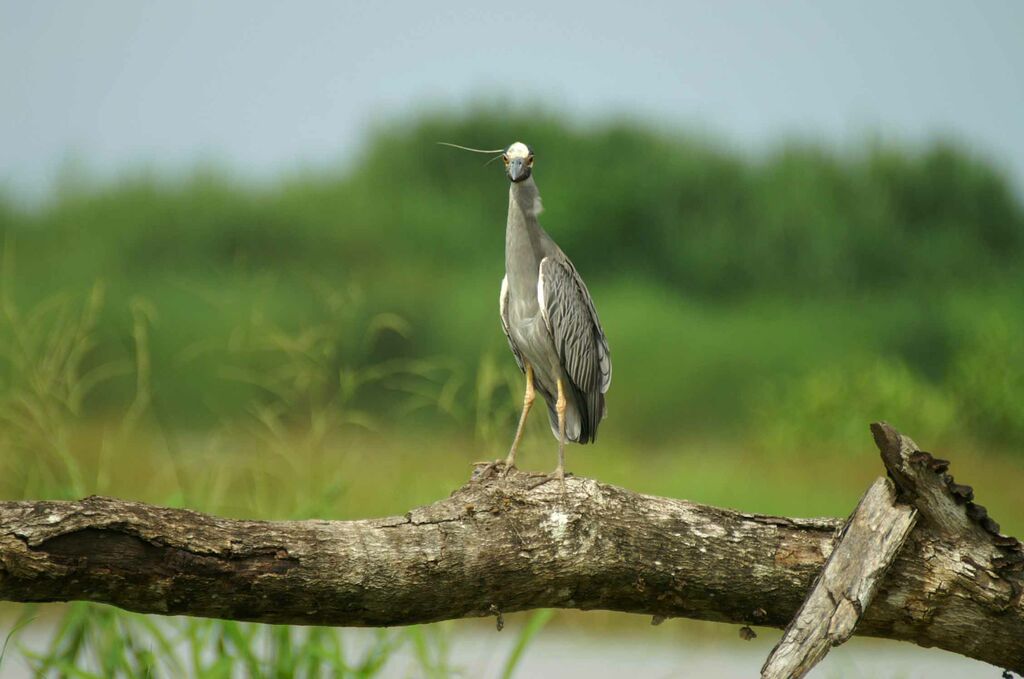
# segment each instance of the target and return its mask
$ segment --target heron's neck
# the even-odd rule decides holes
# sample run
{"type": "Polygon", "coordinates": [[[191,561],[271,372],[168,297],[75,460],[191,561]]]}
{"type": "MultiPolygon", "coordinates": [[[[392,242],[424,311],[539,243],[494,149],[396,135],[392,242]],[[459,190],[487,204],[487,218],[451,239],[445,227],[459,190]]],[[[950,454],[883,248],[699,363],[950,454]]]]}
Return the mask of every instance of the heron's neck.
{"type": "Polygon", "coordinates": [[[510,220],[514,212],[535,223],[537,216],[542,212],[542,206],[538,188],[532,176],[520,182],[514,182],[510,184],[510,195],[509,212],[510,220]]]}
{"type": "Polygon", "coordinates": [[[546,237],[536,217],[542,211],[539,192],[533,178],[530,177],[520,182],[512,183],[510,187],[508,216],[506,234],[506,270],[512,284],[518,282],[527,286],[535,284],[539,262],[543,255],[543,242],[546,237]]]}

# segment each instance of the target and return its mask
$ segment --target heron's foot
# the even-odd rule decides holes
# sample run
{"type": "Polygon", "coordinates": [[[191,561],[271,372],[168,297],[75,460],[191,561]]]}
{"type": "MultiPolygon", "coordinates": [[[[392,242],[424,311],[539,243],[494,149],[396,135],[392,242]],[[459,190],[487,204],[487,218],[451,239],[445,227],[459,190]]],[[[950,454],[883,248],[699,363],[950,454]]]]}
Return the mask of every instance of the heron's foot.
{"type": "Polygon", "coordinates": [[[481,461],[473,463],[474,469],[471,476],[471,481],[480,482],[496,476],[505,479],[515,468],[514,464],[510,464],[508,458],[503,460],[481,461]]]}
{"type": "Polygon", "coordinates": [[[565,482],[566,473],[562,467],[560,467],[548,474],[538,475],[540,478],[534,483],[529,486],[529,490],[532,490],[553,481],[558,481],[562,496],[565,497],[567,493],[565,482]]]}
{"type": "Polygon", "coordinates": [[[498,463],[502,468],[499,475],[503,478],[506,478],[512,471],[516,469],[514,462],[515,451],[509,453],[505,460],[498,463]]]}
{"type": "Polygon", "coordinates": [[[486,480],[496,475],[498,468],[504,463],[500,460],[494,460],[492,461],[479,461],[472,464],[474,468],[470,480],[478,483],[486,480]]]}

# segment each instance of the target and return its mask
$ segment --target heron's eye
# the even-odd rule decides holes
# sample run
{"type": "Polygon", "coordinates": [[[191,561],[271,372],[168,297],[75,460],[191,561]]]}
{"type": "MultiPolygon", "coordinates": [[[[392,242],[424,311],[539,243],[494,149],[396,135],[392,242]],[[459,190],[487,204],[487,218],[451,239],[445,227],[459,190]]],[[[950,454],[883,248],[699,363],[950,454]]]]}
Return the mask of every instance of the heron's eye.
{"type": "Polygon", "coordinates": [[[502,159],[505,165],[507,166],[509,163],[509,159],[507,155],[503,154],[502,157],[502,159]]]}
{"type": "Polygon", "coordinates": [[[532,155],[527,158],[527,165],[528,167],[532,167],[532,166],[534,159],[532,155]]]}

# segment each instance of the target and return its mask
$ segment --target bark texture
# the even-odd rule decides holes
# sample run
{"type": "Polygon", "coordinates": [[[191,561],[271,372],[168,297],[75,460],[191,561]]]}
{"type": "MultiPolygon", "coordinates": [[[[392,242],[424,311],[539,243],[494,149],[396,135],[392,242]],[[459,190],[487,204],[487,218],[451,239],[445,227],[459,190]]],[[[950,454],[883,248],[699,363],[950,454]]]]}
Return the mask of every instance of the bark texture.
{"type": "MultiPolygon", "coordinates": [[[[99,497],[73,502],[0,502],[0,601],[92,600],[146,613],[191,615],[277,623],[365,626],[401,625],[546,607],[609,610],[784,628],[797,611],[828,557],[843,522],[837,519],[797,519],[758,515],[640,494],[585,478],[567,478],[564,497],[555,482],[537,486],[536,477],[516,472],[504,480],[493,476],[473,480],[443,500],[396,517],[372,520],[271,522],[227,520],[195,512],[99,497]]],[[[919,510],[919,522],[891,567],[855,632],[940,647],[1020,672],[1024,670],[1024,604],[1022,600],[1020,542],[1002,535],[969,503],[954,505],[958,490],[945,479],[945,466],[887,427],[879,424],[875,434],[900,493],[919,510]],[[932,513],[931,502],[956,506],[932,513]]]]}
{"type": "Polygon", "coordinates": [[[885,574],[917,521],[917,510],[912,506],[897,502],[894,484],[887,478],[879,478],[870,487],[845,525],[835,546],[810,593],[762,668],[762,679],[802,678],[835,646],[842,644],[852,635],[863,613],[871,603],[885,574]]]}

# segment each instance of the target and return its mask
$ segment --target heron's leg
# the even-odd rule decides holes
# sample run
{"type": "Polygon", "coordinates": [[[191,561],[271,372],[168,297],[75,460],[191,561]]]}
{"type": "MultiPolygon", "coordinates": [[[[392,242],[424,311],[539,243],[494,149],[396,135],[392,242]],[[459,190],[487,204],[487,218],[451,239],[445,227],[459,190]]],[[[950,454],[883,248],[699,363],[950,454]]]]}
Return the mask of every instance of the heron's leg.
{"type": "Polygon", "coordinates": [[[559,434],[558,465],[553,474],[559,481],[563,495],[565,494],[564,467],[566,436],[566,402],[562,379],[558,377],[557,382],[557,390],[556,411],[558,420],[559,434]]]}
{"type": "Polygon", "coordinates": [[[535,398],[535,392],[532,366],[527,363],[525,368],[526,382],[522,413],[521,414],[515,436],[505,461],[505,465],[506,471],[514,466],[514,461],[517,450],[523,436],[528,415],[535,398]]]}

